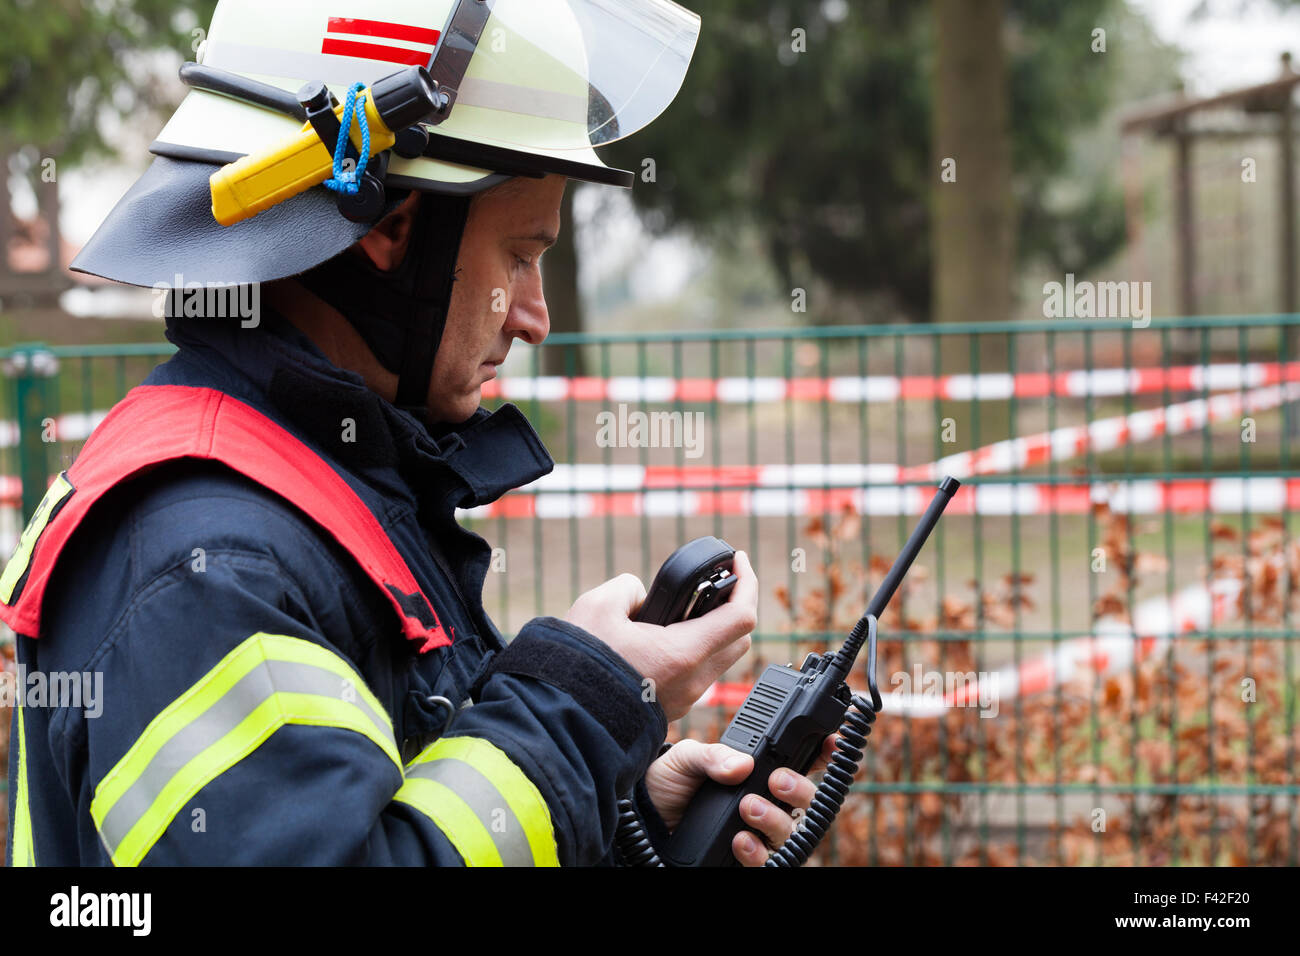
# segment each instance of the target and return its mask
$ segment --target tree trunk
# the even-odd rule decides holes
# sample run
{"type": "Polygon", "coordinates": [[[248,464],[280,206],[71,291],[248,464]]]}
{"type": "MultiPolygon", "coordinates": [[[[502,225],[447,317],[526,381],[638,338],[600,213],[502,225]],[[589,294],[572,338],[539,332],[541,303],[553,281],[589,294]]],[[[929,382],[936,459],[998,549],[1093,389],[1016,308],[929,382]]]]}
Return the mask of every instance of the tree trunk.
{"type": "Polygon", "coordinates": [[[1014,261],[1014,224],[1011,188],[1011,146],[1008,124],[1008,83],[1002,38],[1003,0],[932,0],[936,43],[933,91],[934,196],[932,229],[934,321],[945,322],[981,320],[1000,321],[1009,319],[1014,261]],[[945,160],[955,160],[955,182],[941,180],[945,160]]]}
{"type": "MultiPolygon", "coordinates": [[[[558,241],[545,255],[543,262],[544,292],[553,333],[570,332],[581,332],[583,328],[582,306],[578,285],[578,262],[573,215],[573,196],[578,185],[571,183],[565,189],[561,210],[561,228],[558,241]]],[[[542,349],[542,374],[562,376],[569,375],[577,376],[585,374],[582,350],[577,346],[556,346],[542,349]]]]}
{"type": "MultiPolygon", "coordinates": [[[[38,165],[32,173],[31,182],[38,203],[38,217],[46,223],[45,245],[48,256],[48,263],[42,275],[42,287],[34,296],[34,304],[43,307],[58,307],[60,293],[67,287],[67,280],[61,266],[61,242],[59,186],[57,180],[44,181],[38,159],[38,165]]],[[[41,156],[58,155],[51,151],[42,150],[41,156]]]]}
{"type": "Polygon", "coordinates": [[[9,178],[9,153],[6,144],[0,144],[0,279],[11,274],[9,259],[9,248],[14,236],[13,214],[10,205],[9,178]]]}
{"type": "Polygon", "coordinates": [[[43,179],[39,165],[33,176],[32,183],[38,202],[39,217],[46,222],[46,245],[49,258],[47,272],[54,275],[61,275],[61,250],[60,201],[57,178],[48,182],[43,179]]]}

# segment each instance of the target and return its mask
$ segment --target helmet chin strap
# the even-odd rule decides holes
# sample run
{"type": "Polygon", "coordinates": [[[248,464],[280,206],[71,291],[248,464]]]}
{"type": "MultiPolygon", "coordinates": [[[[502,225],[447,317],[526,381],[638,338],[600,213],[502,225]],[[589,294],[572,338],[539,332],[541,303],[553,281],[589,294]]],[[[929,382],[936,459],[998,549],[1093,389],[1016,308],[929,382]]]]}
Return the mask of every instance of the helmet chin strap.
{"type": "Polygon", "coordinates": [[[380,270],[364,256],[347,251],[298,276],[298,281],[336,310],[357,330],[382,366],[399,377],[394,404],[428,423],[427,403],[435,359],[445,328],[455,277],[456,264],[472,197],[425,193],[421,193],[403,262],[391,271],[380,270]]]}

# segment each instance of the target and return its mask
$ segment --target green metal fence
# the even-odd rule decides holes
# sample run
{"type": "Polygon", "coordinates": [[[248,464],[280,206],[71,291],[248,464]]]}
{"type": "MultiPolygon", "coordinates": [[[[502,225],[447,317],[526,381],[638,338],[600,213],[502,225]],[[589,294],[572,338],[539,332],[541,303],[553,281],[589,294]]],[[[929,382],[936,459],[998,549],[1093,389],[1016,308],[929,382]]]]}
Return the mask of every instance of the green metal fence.
{"type": "MultiPolygon", "coordinates": [[[[1095,320],[620,335],[554,335],[491,385],[486,403],[514,400],[536,425],[560,466],[543,482],[462,517],[496,548],[484,600],[507,635],[535,614],[563,614],[577,594],[624,570],[649,578],[678,543],[711,533],[750,553],[762,588],[755,651],[720,682],[674,733],[715,739],[763,663],[794,661],[839,639],[856,618],[943,473],[955,473],[965,486],[881,623],[880,674],[886,701],[852,798],[825,853],[828,862],[879,864],[1297,863],[1300,852],[1295,608],[1300,552],[1292,511],[1300,510],[1300,481],[1291,477],[1290,447],[1300,380],[1293,344],[1300,315],[1184,318],[1148,324],[1095,320]]],[[[7,501],[0,533],[7,548],[50,475],[67,465],[88,425],[171,350],[163,347],[53,348],[22,346],[0,352],[7,380],[0,419],[24,424],[0,449],[7,501]]]]}

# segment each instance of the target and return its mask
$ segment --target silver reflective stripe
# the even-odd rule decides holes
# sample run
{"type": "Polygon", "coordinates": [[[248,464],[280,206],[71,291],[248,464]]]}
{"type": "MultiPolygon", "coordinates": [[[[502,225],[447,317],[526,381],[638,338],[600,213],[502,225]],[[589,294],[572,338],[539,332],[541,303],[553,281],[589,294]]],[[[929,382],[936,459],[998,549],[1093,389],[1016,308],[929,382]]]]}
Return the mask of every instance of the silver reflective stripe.
{"type": "Polygon", "coordinates": [[[485,79],[466,77],[458,91],[457,102],[478,107],[561,121],[586,126],[588,119],[588,98],[485,79]]]}
{"type": "MultiPolygon", "coordinates": [[[[210,707],[164,743],[132,786],[119,798],[106,815],[99,829],[101,838],[111,858],[122,840],[149,809],[169,782],[188,763],[235,728],[259,706],[277,693],[300,693],[340,699],[347,684],[337,673],[314,665],[278,660],[264,660],[236,683],[210,707]]],[[[362,694],[356,694],[351,702],[365,713],[383,737],[391,739],[393,735],[388,721],[373,710],[362,694]]]]}
{"type": "Polygon", "coordinates": [[[407,769],[406,778],[424,778],[443,784],[459,796],[474,813],[490,836],[505,866],[535,867],[533,854],[523,827],[505,798],[489,779],[468,763],[454,758],[438,758],[407,769]]]}

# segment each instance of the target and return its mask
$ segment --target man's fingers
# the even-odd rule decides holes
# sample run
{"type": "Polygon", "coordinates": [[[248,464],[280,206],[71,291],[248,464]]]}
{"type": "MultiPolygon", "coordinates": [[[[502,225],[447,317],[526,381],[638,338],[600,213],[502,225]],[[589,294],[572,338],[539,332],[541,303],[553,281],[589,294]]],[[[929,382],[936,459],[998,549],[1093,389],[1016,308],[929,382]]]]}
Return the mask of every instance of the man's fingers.
{"type": "MultiPolygon", "coordinates": [[[[748,653],[752,645],[752,637],[747,631],[738,637],[722,644],[720,648],[713,651],[704,662],[703,670],[719,678],[748,653]]],[[[749,566],[747,556],[742,552],[737,552],[737,563],[740,570],[747,570],[752,578],[752,570],[749,566]]],[[[710,613],[717,614],[726,609],[725,606],[710,613]]]]}
{"type": "Polygon", "coordinates": [[[741,801],[740,808],[741,818],[749,825],[759,831],[770,845],[774,847],[781,845],[794,830],[794,821],[791,815],[757,794],[749,794],[741,801]]]}
{"type": "Polygon", "coordinates": [[[748,831],[742,831],[734,836],[732,846],[733,854],[742,865],[748,867],[763,867],[768,857],[768,850],[758,838],[748,831]]]}
{"type": "Polygon", "coordinates": [[[760,867],[764,865],[768,857],[768,852],[760,840],[748,831],[742,831],[733,838],[733,853],[742,865],[749,867],[760,867]]]}
{"type": "Polygon", "coordinates": [[[711,655],[706,664],[706,668],[710,673],[718,675],[719,679],[735,664],[748,653],[752,645],[752,638],[748,635],[726,645],[711,655]]]}
{"type": "Polygon", "coordinates": [[[588,612],[588,616],[600,617],[608,613],[611,607],[622,613],[623,617],[631,617],[644,601],[647,594],[645,586],[637,576],[630,573],[625,573],[604,582],[591,590],[584,593],[574,603],[567,617],[572,617],[575,610],[582,608],[588,612]]]}
{"type": "MultiPolygon", "coordinates": [[[[774,803],[757,794],[748,794],[740,803],[741,817],[747,824],[760,832],[770,846],[777,847],[784,843],[794,831],[796,823],[794,815],[781,809],[774,803]]],[[[768,781],[769,791],[779,800],[793,807],[805,810],[810,806],[816,789],[811,780],[790,770],[782,768],[773,772],[768,781]]],[[[758,846],[752,835],[741,833],[733,841],[733,852],[743,865],[762,866],[767,857],[766,847],[758,846]]]]}
{"type": "Polygon", "coordinates": [[[835,744],[836,734],[832,734],[824,741],[820,756],[809,771],[811,773],[815,773],[823,771],[828,768],[831,757],[835,754],[835,744]]]}
{"type": "Polygon", "coordinates": [[[775,798],[794,807],[806,809],[810,806],[817,788],[808,777],[796,773],[788,769],[783,768],[774,771],[769,778],[768,784],[769,790],[775,798]]]}

